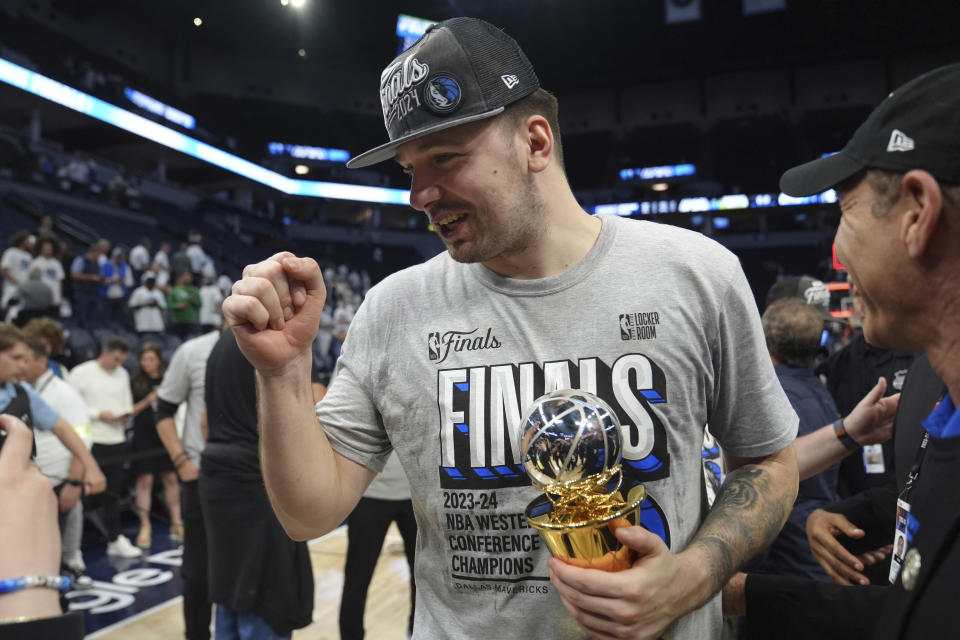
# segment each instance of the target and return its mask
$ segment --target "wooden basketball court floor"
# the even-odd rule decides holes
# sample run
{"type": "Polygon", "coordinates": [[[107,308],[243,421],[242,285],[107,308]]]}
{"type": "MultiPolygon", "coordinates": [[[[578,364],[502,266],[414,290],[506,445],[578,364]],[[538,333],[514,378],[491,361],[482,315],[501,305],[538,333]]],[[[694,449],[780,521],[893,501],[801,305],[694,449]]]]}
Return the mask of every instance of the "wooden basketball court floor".
{"type": "MultiPolygon", "coordinates": [[[[409,572],[400,535],[395,525],[390,525],[369,590],[365,615],[366,637],[387,640],[404,640],[409,610],[409,572]]],[[[340,527],[327,535],[309,543],[315,582],[315,601],[312,625],[293,632],[293,640],[339,640],[337,624],[347,543],[346,528],[340,527]]],[[[184,625],[182,611],[182,598],[178,597],[139,615],[87,636],[87,640],[126,640],[133,638],[140,640],[178,640],[184,638],[184,625]]]]}

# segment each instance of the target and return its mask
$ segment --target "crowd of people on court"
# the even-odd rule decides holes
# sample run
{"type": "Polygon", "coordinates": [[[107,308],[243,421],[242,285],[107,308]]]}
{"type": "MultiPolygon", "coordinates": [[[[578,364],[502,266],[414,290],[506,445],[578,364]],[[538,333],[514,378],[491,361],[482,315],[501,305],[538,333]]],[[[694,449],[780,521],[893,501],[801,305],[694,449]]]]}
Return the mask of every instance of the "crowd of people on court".
{"type": "MultiPolygon", "coordinates": [[[[59,243],[49,217],[36,233],[16,232],[2,258],[7,323],[0,323],[0,356],[10,367],[1,367],[3,389],[25,388],[32,402],[36,393],[55,413],[65,418],[91,453],[105,479],[105,488],[87,489],[84,499],[76,457],[51,433],[36,428],[37,462],[58,496],[62,548],[60,572],[72,578],[75,589],[89,585],[81,542],[103,539],[108,557],[139,559],[154,546],[153,523],[159,518],[172,544],[184,546],[185,618],[191,637],[203,637],[210,624],[211,593],[206,580],[206,534],[200,504],[200,455],[209,439],[215,451],[226,439],[218,434],[221,422],[212,416],[207,432],[204,391],[207,360],[224,325],[218,308],[233,282],[209,283],[199,291],[190,285],[194,265],[209,273],[211,262],[195,242],[172,256],[167,242],[152,255],[150,238],[143,238],[129,253],[115,248],[109,261],[110,242],[101,239],[73,261],[65,279],[61,270],[51,282],[60,294],[57,305],[32,306],[24,278],[39,267],[43,254],[59,243]],[[125,286],[118,306],[112,307],[107,291],[116,278],[126,282],[141,281],[140,287],[125,286]],[[140,524],[135,535],[124,534],[124,516],[135,514],[140,524]],[[92,337],[96,348],[88,361],[80,357],[92,337]],[[162,489],[162,505],[153,505],[155,481],[162,489]],[[184,409],[174,424],[174,413],[182,403],[184,409]]],[[[341,264],[327,267],[326,276],[331,285],[330,303],[324,310],[313,348],[315,398],[321,398],[353,315],[371,284],[368,274],[341,264]]],[[[240,434],[247,444],[241,459],[256,461],[256,418],[253,388],[240,390],[237,374],[245,370],[234,363],[222,369],[215,388],[232,389],[228,406],[246,408],[239,424],[228,431],[228,442],[240,434]]],[[[307,598],[277,598],[277,609],[299,601],[299,617],[266,617],[281,628],[307,625],[312,607],[312,574],[307,553],[301,550],[296,569],[310,587],[307,598]]],[[[238,541],[235,528],[216,527],[210,534],[235,551],[274,550],[287,539],[277,523],[271,540],[238,541]]],[[[254,520],[274,518],[254,473],[253,496],[243,504],[261,503],[254,520]]],[[[212,487],[224,480],[212,470],[223,464],[222,457],[209,463],[212,487]]],[[[0,394],[0,413],[17,413],[0,394]]],[[[264,585],[253,584],[251,593],[259,595],[264,585]]],[[[232,603],[220,590],[222,606],[232,603]]],[[[232,498],[225,503],[233,508],[240,503],[232,498]]],[[[284,557],[270,559],[286,567],[284,557]]],[[[242,493],[246,484],[230,486],[242,493]]],[[[232,620],[226,617],[217,624],[228,625],[232,620]]],[[[248,618],[233,623],[247,625],[248,618]]]]}

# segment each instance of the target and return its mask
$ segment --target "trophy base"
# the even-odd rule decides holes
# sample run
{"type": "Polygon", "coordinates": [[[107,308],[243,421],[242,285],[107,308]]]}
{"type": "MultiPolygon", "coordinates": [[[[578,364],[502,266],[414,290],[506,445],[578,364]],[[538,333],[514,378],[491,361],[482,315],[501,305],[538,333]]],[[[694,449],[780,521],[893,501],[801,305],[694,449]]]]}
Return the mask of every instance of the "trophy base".
{"type": "Polygon", "coordinates": [[[640,506],[646,495],[645,488],[638,484],[626,490],[617,490],[624,503],[623,507],[600,518],[574,523],[552,523],[553,504],[545,494],[529,503],[525,513],[528,524],[538,530],[547,547],[554,556],[576,566],[611,571],[618,571],[631,567],[634,557],[632,550],[622,545],[615,535],[616,529],[638,525],[640,520],[640,506]]]}

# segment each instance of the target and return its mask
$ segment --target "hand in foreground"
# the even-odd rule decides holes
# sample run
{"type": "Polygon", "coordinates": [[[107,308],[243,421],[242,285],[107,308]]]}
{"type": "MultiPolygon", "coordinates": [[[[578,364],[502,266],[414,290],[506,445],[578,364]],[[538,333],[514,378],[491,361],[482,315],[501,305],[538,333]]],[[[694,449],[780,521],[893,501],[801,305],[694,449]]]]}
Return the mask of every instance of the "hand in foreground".
{"type": "Polygon", "coordinates": [[[892,543],[881,547],[875,550],[865,552],[857,555],[856,557],[866,566],[872,566],[885,560],[892,552],[893,548],[892,543]]]}
{"type": "Polygon", "coordinates": [[[79,501],[82,496],[82,493],[80,487],[72,484],[65,484],[60,491],[58,500],[59,510],[61,513],[65,513],[71,510],[79,501]]]}
{"type": "Polygon", "coordinates": [[[839,584],[849,586],[854,583],[864,585],[869,584],[869,580],[861,573],[864,565],[859,559],[848,551],[836,538],[842,535],[854,539],[862,538],[866,533],[849,521],[845,516],[816,508],[809,516],[806,523],[806,530],[812,553],[831,580],[839,584]]]}
{"type": "Polygon", "coordinates": [[[851,412],[843,421],[844,426],[850,436],[860,445],[866,445],[882,443],[889,439],[892,433],[893,423],[900,397],[899,393],[889,397],[883,397],[887,387],[886,378],[880,377],[874,387],[865,395],[851,412]]]}
{"type": "Polygon", "coordinates": [[[643,528],[636,526],[617,529],[616,534],[619,540],[637,553],[632,568],[617,572],[609,572],[572,566],[556,558],[551,558],[548,563],[551,581],[557,590],[565,607],[579,625],[595,638],[627,638],[643,640],[659,638],[669,624],[697,606],[699,602],[690,602],[691,595],[700,587],[698,574],[687,559],[670,551],[659,537],[643,528]]]}
{"type": "Polygon", "coordinates": [[[187,459],[179,465],[176,471],[178,476],[182,482],[190,482],[198,479],[199,473],[198,467],[191,460],[187,459]]]}
{"type": "Polygon", "coordinates": [[[101,493],[105,490],[107,484],[106,479],[99,466],[84,469],[83,481],[85,490],[88,495],[93,495],[101,493]]]}
{"type": "Polygon", "coordinates": [[[222,309],[225,318],[233,329],[240,349],[258,371],[269,372],[281,369],[308,351],[316,334],[326,297],[326,293],[319,266],[312,258],[299,258],[288,252],[281,252],[259,263],[245,267],[242,279],[234,284],[232,294],[223,302],[222,309]]]}
{"type": "Polygon", "coordinates": [[[724,616],[746,616],[745,582],[748,574],[742,572],[738,572],[731,577],[724,586],[722,590],[722,610],[724,616]]]}
{"type": "MultiPolygon", "coordinates": [[[[29,459],[34,439],[32,431],[19,420],[9,415],[0,415],[0,427],[8,433],[0,453],[0,578],[13,578],[28,575],[55,575],[59,573],[60,551],[60,536],[57,515],[57,500],[49,482],[29,459]]],[[[40,617],[60,615],[57,591],[50,589],[26,589],[0,596],[0,618],[21,616],[40,617]]]]}

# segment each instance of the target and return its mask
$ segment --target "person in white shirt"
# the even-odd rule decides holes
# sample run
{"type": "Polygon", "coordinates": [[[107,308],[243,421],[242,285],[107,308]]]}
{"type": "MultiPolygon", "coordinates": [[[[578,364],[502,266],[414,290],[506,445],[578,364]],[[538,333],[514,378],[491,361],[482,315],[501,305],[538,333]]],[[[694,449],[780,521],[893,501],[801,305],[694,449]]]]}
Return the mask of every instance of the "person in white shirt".
{"type": "Polygon", "coordinates": [[[199,312],[199,322],[204,333],[211,330],[218,328],[222,321],[222,316],[220,311],[220,307],[223,299],[220,289],[213,278],[206,278],[203,285],[200,289],[201,306],[199,312]]]}
{"type": "Polygon", "coordinates": [[[14,233],[10,238],[10,247],[4,251],[0,260],[0,272],[3,278],[2,294],[0,294],[0,322],[6,315],[6,310],[16,296],[19,284],[26,281],[33,256],[30,252],[33,241],[32,237],[25,229],[14,233]]]}
{"type": "Polygon", "coordinates": [[[233,284],[235,280],[225,273],[218,275],[217,284],[222,294],[224,299],[231,294],[233,284]]]}
{"type": "Polygon", "coordinates": [[[119,504],[125,472],[123,459],[128,452],[124,426],[133,414],[133,403],[128,372],[122,367],[130,346],[120,338],[115,337],[105,340],[98,358],[78,365],[71,373],[71,380],[86,402],[89,412],[93,444],[92,452],[107,478],[107,489],[101,500],[108,541],[106,554],[123,557],[139,557],[142,553],[121,531],[119,504]]]}
{"type": "Polygon", "coordinates": [[[193,241],[186,247],[186,254],[190,261],[191,271],[196,275],[200,275],[202,272],[204,263],[207,257],[202,247],[198,241],[193,241]]]}
{"type": "Polygon", "coordinates": [[[37,268],[41,271],[41,280],[52,290],[54,303],[58,308],[62,301],[62,281],[66,277],[60,260],[56,257],[57,243],[53,238],[45,237],[38,241],[38,256],[33,259],[30,265],[30,269],[37,268]]]}
{"type": "Polygon", "coordinates": [[[172,248],[170,242],[162,242],[159,249],[153,257],[152,263],[159,264],[162,269],[168,271],[170,267],[169,260],[169,256],[172,248]]]}
{"type": "MultiPolygon", "coordinates": [[[[82,462],[68,450],[52,432],[37,430],[35,434],[37,453],[36,462],[53,487],[59,498],[59,516],[62,546],[62,563],[76,580],[86,569],[81,550],[81,544],[83,523],[82,486],[82,462]]],[[[53,371],[48,368],[48,347],[42,339],[27,337],[29,350],[25,359],[24,381],[32,385],[40,395],[74,430],[88,450],[92,444],[87,407],[81,395],[70,384],[55,376],[53,371]]]]}
{"type": "Polygon", "coordinates": [[[147,237],[142,237],[137,245],[132,248],[129,255],[129,265],[133,268],[135,279],[139,279],[142,273],[149,268],[151,263],[150,254],[151,240],[147,237]]]}
{"type": "Polygon", "coordinates": [[[132,292],[128,303],[133,313],[135,330],[142,337],[150,337],[146,334],[162,334],[165,328],[164,319],[164,311],[166,307],[166,296],[156,285],[156,276],[153,271],[146,271],[142,277],[143,284],[132,292]]]}

